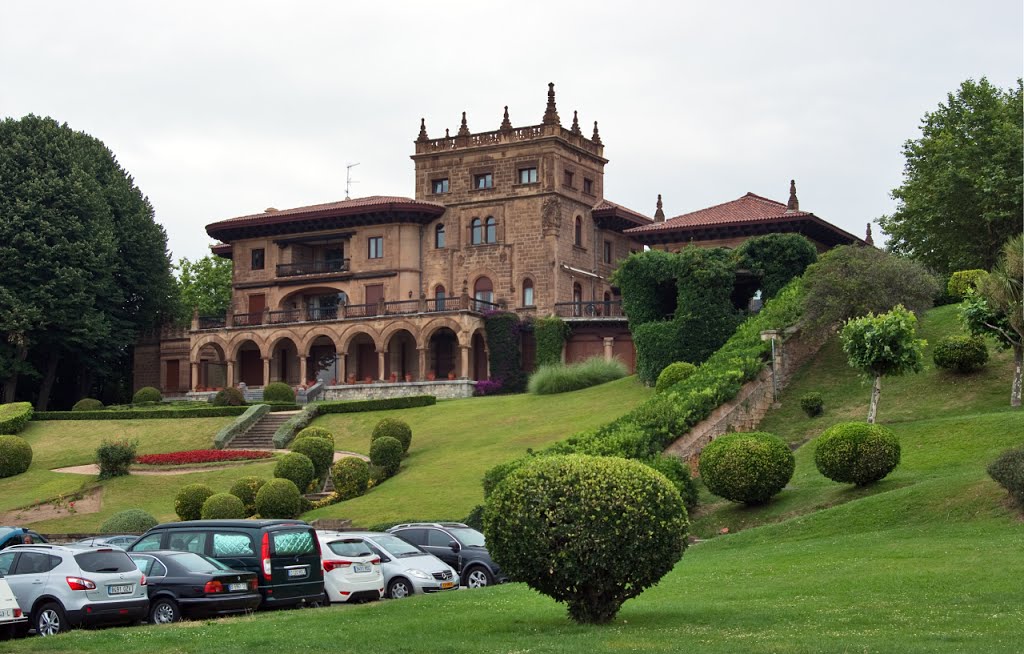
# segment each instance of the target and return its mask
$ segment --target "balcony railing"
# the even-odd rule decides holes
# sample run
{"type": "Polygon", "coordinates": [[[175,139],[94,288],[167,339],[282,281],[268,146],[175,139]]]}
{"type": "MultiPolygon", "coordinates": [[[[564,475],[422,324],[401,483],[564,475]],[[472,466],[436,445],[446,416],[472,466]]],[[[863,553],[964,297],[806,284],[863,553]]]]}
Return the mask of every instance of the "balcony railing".
{"type": "Polygon", "coordinates": [[[254,312],[252,313],[244,313],[234,314],[232,318],[232,325],[236,327],[261,325],[263,322],[264,312],[254,312]]]}
{"type": "Polygon", "coordinates": [[[290,309],[286,310],[270,311],[268,314],[268,322],[273,324],[280,323],[298,322],[300,319],[300,311],[297,309],[290,309]]]}
{"type": "Polygon", "coordinates": [[[278,264],[276,267],[276,273],[278,277],[286,277],[315,274],[345,272],[349,270],[349,265],[350,259],[346,258],[341,260],[329,260],[313,261],[278,264]]]}
{"type": "Polygon", "coordinates": [[[207,317],[199,316],[199,330],[208,329],[217,329],[225,327],[225,320],[222,318],[207,317]]]}
{"type": "Polygon", "coordinates": [[[554,305],[556,315],[565,318],[625,318],[621,300],[603,301],[588,301],[559,302],[554,305]]]}

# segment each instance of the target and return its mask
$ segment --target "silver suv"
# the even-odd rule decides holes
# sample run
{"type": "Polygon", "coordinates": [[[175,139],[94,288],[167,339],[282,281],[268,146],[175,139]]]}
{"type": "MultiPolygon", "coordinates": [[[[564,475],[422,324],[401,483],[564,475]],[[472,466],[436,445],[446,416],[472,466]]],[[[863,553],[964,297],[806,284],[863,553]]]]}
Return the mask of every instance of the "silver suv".
{"type": "Polygon", "coordinates": [[[146,618],[149,604],[144,576],[126,552],[120,549],[91,547],[70,547],[38,544],[11,546],[0,553],[0,572],[5,578],[28,617],[29,624],[40,636],[49,636],[65,631],[73,626],[133,622],[146,618]]]}

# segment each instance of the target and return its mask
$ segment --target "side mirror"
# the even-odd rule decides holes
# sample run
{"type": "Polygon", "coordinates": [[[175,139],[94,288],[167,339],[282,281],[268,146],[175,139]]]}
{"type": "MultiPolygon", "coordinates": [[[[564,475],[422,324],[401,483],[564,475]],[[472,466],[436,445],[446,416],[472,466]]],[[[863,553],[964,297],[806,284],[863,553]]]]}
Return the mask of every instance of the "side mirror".
{"type": "Polygon", "coordinates": [[[450,541],[449,546],[453,552],[458,552],[462,549],[459,543],[455,541],[450,541]]]}
{"type": "Polygon", "coordinates": [[[387,556],[381,555],[380,558],[381,563],[390,563],[391,559],[387,556]]]}

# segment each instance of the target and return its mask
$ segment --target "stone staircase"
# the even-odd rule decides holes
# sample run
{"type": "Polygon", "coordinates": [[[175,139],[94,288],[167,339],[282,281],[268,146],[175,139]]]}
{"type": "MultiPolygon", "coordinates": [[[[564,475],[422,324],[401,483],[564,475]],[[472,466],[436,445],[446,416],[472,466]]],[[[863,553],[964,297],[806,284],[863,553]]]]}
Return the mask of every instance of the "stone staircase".
{"type": "Polygon", "coordinates": [[[246,431],[233,438],[227,445],[225,449],[274,449],[273,436],[276,431],[281,425],[298,412],[293,411],[289,412],[275,412],[266,414],[246,431]]]}

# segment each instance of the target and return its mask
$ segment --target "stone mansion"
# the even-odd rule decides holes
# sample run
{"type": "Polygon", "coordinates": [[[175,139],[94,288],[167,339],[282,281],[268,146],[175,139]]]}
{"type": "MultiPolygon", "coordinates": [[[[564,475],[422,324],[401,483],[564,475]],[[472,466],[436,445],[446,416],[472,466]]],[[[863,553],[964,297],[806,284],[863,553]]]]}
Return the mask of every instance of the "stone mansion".
{"type": "MultiPolygon", "coordinates": [[[[419,391],[451,397],[470,393],[473,380],[489,378],[484,313],[501,308],[525,316],[559,315],[573,328],[564,353],[567,362],[594,356],[619,357],[632,369],[635,354],[617,290],[609,280],[620,259],[645,247],[676,249],[690,244],[734,246],[750,236],[777,231],[802,232],[821,249],[861,240],[799,208],[794,185],[786,205],[748,193],[736,201],[666,220],[659,199],[652,218],[604,199],[604,146],[596,123],[584,133],[574,112],[570,128],[562,127],[551,83],[541,123],[514,128],[507,109],[497,130],[472,133],[464,112],[458,132],[431,139],[423,120],[415,144],[414,198],[373,196],[231,218],[207,225],[206,232],[217,241],[212,253],[233,260],[232,305],[226,316],[194,318],[189,329],[169,329],[135,347],[134,386],[157,386],[167,394],[209,390],[244,383],[250,388],[281,380],[293,386],[318,380],[328,389],[324,397],[346,397],[345,390],[369,383],[432,384],[438,388],[419,391]]],[[[533,342],[527,332],[522,343],[525,369],[532,368],[533,342]]]]}

